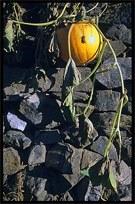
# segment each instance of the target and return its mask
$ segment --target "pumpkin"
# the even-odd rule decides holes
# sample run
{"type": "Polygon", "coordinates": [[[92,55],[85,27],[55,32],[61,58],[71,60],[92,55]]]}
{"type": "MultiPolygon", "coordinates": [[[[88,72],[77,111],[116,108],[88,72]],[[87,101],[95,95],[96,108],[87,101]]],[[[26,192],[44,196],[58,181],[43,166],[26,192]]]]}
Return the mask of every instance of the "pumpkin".
{"type": "MultiPolygon", "coordinates": [[[[102,37],[94,26],[90,23],[86,23],[80,22],[82,23],[74,23],[71,29],[70,38],[70,42],[71,56],[77,65],[81,65],[86,64],[93,60],[94,60],[101,50],[102,49],[103,41],[102,37]]],[[[68,34],[71,24],[64,27],[58,28],[56,31],[56,35],[60,52],[60,58],[66,62],[67,62],[69,58],[68,45],[68,34]]]]}

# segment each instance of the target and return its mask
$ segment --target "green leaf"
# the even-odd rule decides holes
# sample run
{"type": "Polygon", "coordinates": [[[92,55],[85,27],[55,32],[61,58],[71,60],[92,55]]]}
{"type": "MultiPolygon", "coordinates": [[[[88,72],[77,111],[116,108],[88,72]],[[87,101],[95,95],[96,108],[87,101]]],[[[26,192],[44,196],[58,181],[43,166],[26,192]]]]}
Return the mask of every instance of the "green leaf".
{"type": "Polygon", "coordinates": [[[111,166],[109,169],[109,180],[115,192],[118,193],[117,189],[117,185],[113,172],[111,166]]]}
{"type": "Polygon", "coordinates": [[[89,172],[89,168],[88,168],[81,170],[81,173],[85,175],[86,176],[90,177],[89,172]]]}

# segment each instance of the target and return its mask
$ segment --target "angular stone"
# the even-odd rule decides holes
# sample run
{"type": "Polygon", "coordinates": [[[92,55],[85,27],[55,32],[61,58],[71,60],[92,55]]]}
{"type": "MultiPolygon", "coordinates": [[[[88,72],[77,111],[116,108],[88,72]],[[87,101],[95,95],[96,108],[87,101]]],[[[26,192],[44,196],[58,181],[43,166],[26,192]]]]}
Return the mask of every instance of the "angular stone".
{"type": "Polygon", "coordinates": [[[107,38],[111,38],[113,40],[121,40],[123,43],[130,44],[131,46],[132,42],[132,34],[131,29],[129,29],[123,24],[118,24],[114,25],[107,31],[106,36],[107,38]]]}
{"type": "Polygon", "coordinates": [[[87,193],[85,196],[85,201],[99,201],[101,196],[102,190],[102,184],[98,186],[93,186],[91,189],[90,185],[87,193]]]}
{"type": "Polygon", "coordinates": [[[47,130],[49,131],[45,130],[47,131],[41,131],[36,134],[36,142],[42,144],[52,144],[60,142],[62,142],[62,140],[61,136],[59,132],[59,130],[47,130]]]}
{"type": "Polygon", "coordinates": [[[45,146],[41,144],[42,145],[36,145],[32,147],[28,160],[28,164],[31,165],[36,165],[42,163],[46,162],[45,161],[46,153],[46,147],[45,146]]]}
{"type": "Polygon", "coordinates": [[[4,148],[3,151],[3,173],[6,175],[11,175],[16,173],[20,170],[22,169],[20,163],[20,157],[17,150],[16,150],[11,147],[7,148],[4,148]]]}
{"type": "Polygon", "coordinates": [[[100,154],[96,153],[95,152],[84,149],[83,152],[81,162],[80,167],[82,170],[88,167],[89,166],[90,167],[94,166],[97,162],[103,158],[100,154]]]}
{"type": "Polygon", "coordinates": [[[46,77],[47,78],[43,77],[40,77],[42,78],[38,79],[38,88],[42,90],[42,92],[45,92],[49,90],[51,86],[52,83],[50,79],[46,77]]]}
{"type": "Polygon", "coordinates": [[[132,180],[132,171],[130,167],[128,167],[126,163],[122,160],[120,163],[119,167],[119,171],[118,168],[118,167],[115,161],[111,161],[111,164],[110,165],[112,168],[113,173],[116,180],[117,181],[121,183],[123,184],[121,185],[127,185],[131,184],[132,180]]]}
{"type": "MultiPolygon", "coordinates": [[[[98,74],[96,75],[96,79],[102,84],[108,88],[114,88],[121,87],[121,83],[119,74],[117,66],[114,66],[110,71],[106,72],[104,72],[104,75],[100,74],[98,74]]],[[[132,58],[130,57],[124,58],[118,57],[117,59],[122,73],[123,79],[124,80],[132,80],[132,58]]],[[[103,62],[102,67],[105,70],[109,68],[109,70],[111,66],[114,62],[114,59],[112,58],[109,59],[103,62]]],[[[97,70],[100,71],[101,71],[101,67],[97,70]]]]}
{"type": "Polygon", "coordinates": [[[24,121],[20,119],[15,115],[9,112],[8,111],[7,118],[7,119],[11,127],[11,128],[19,130],[24,131],[27,125],[28,124],[24,121]]]}
{"type": "Polygon", "coordinates": [[[82,92],[74,91],[74,95],[72,96],[74,96],[74,100],[77,101],[81,101],[86,102],[88,100],[89,96],[90,95],[84,92],[82,92]]]}
{"type": "Polygon", "coordinates": [[[10,95],[8,96],[13,95],[18,95],[23,92],[25,92],[26,86],[26,85],[21,84],[17,83],[19,84],[16,83],[15,84],[11,84],[10,86],[4,88],[4,94],[6,95],[10,95]]]}
{"type": "MultiPolygon", "coordinates": [[[[61,129],[61,134],[63,139],[65,143],[68,143],[78,148],[82,146],[81,145],[82,136],[79,132],[79,124],[76,124],[76,125],[72,127],[68,127],[62,130],[61,129]]],[[[87,140],[85,146],[87,146],[93,143],[94,140],[98,137],[98,133],[94,127],[93,126],[93,131],[87,140]]],[[[88,112],[87,113],[88,115],[88,112]]]]}
{"type": "Polygon", "coordinates": [[[50,172],[50,177],[48,179],[48,184],[46,188],[48,193],[50,193],[54,195],[60,195],[65,193],[71,189],[83,178],[84,178],[84,175],[80,173],[70,174],[59,174],[56,172],[51,173],[51,170],[50,172]]]}
{"type": "Polygon", "coordinates": [[[127,130],[130,130],[132,126],[132,116],[123,114],[122,113],[120,123],[120,127],[121,127],[127,130]]]}
{"type": "MultiPolygon", "coordinates": [[[[104,152],[108,141],[108,138],[104,136],[100,136],[90,147],[91,151],[92,149],[93,151],[98,153],[102,155],[103,156],[104,156],[104,152]]],[[[116,160],[117,162],[118,158],[117,152],[115,147],[111,142],[108,153],[108,157],[113,160],[116,160]]]]}
{"type": "Polygon", "coordinates": [[[69,192],[67,192],[63,195],[62,196],[60,199],[60,201],[74,201],[72,197],[69,192]]]}
{"type": "MultiPolygon", "coordinates": [[[[46,190],[45,190],[47,179],[45,178],[35,177],[31,176],[27,176],[25,180],[26,182],[26,184],[25,184],[30,191],[31,192],[33,193],[36,198],[36,201],[46,201],[47,194],[48,194],[46,190]]],[[[31,196],[32,198],[32,195],[31,196]]]]}
{"type": "Polygon", "coordinates": [[[36,93],[32,95],[27,99],[25,99],[21,102],[19,111],[29,120],[34,124],[36,125],[37,124],[41,123],[42,119],[42,113],[40,112],[38,112],[38,107],[40,103],[40,100],[36,93]]]}
{"type": "MultiPolygon", "coordinates": [[[[126,46],[124,45],[122,41],[118,40],[113,41],[111,40],[109,41],[116,55],[117,56],[124,52],[126,50],[126,46]]],[[[110,49],[108,45],[108,43],[105,48],[104,54],[103,55],[103,59],[102,57],[103,61],[104,61],[108,59],[113,57],[112,51],[110,49]]]]}
{"type": "Polygon", "coordinates": [[[82,151],[81,149],[77,149],[72,146],[68,144],[59,143],[57,144],[48,150],[50,151],[47,152],[46,161],[46,165],[47,167],[51,167],[56,169],[62,173],[66,173],[70,174],[75,173],[79,173],[80,171],[80,165],[82,153],[82,151]]]}
{"type": "MultiPolygon", "coordinates": [[[[79,103],[75,103],[76,111],[77,114],[81,114],[85,109],[87,105],[87,104],[82,103],[78,102],[79,103]]],[[[90,115],[94,110],[94,106],[90,105],[88,108],[87,112],[86,113],[87,117],[91,116],[90,115]]]]}
{"type": "Polygon", "coordinates": [[[94,186],[91,181],[89,177],[85,177],[74,187],[74,191],[76,196],[76,200],[81,201],[98,201],[100,198],[102,189],[102,185],[96,185],[94,186]]]}
{"type": "MultiPolygon", "coordinates": [[[[63,80],[64,70],[66,69],[57,68],[57,73],[56,73],[51,76],[54,77],[55,81],[54,82],[54,86],[48,91],[55,92],[61,92],[62,82],[63,84],[63,80]]],[[[90,92],[92,83],[91,79],[90,78],[87,80],[81,85],[74,89],[75,92],[90,92]]],[[[87,67],[85,67],[85,69],[81,67],[78,67],[78,69],[81,74],[81,76],[82,80],[91,73],[91,69],[87,67]]]]}
{"type": "MultiPolygon", "coordinates": [[[[110,136],[111,131],[114,118],[116,114],[117,113],[111,112],[106,112],[102,113],[96,113],[91,116],[91,120],[94,126],[99,133],[101,135],[105,135],[110,136]]],[[[127,115],[121,114],[120,125],[120,127],[126,130],[130,129],[132,126],[132,119],[130,115],[127,115]]]]}
{"type": "Polygon", "coordinates": [[[133,188],[132,183],[128,185],[119,185],[118,188],[118,196],[120,201],[125,201],[129,202],[132,201],[132,186],[133,188]]]}
{"type": "Polygon", "coordinates": [[[30,146],[32,141],[21,132],[19,131],[9,130],[11,131],[6,132],[6,134],[4,134],[3,139],[4,144],[11,146],[15,147],[13,148],[18,148],[25,149],[30,146]]]}
{"type": "Polygon", "coordinates": [[[132,102],[128,101],[124,108],[123,109],[123,113],[126,114],[130,114],[131,115],[133,113],[132,108],[132,102]]]}
{"type": "Polygon", "coordinates": [[[118,92],[112,91],[112,93],[111,95],[109,90],[99,90],[101,91],[96,91],[95,96],[95,109],[99,111],[116,111],[120,103],[120,98],[121,94],[118,92]]]}
{"type": "Polygon", "coordinates": [[[89,187],[91,184],[90,178],[86,176],[86,177],[83,178],[74,188],[75,189],[70,190],[72,191],[73,190],[74,194],[75,194],[77,202],[78,201],[85,201],[85,196],[87,192],[89,187]]]}
{"type": "MultiPolygon", "coordinates": [[[[74,93],[73,97],[74,95],[74,100],[77,101],[84,101],[84,102],[88,100],[89,96],[87,93],[83,92],[74,91],[73,95],[74,93]]],[[[62,98],[62,93],[60,92],[53,92],[53,94],[57,99],[61,100],[62,98]]]]}

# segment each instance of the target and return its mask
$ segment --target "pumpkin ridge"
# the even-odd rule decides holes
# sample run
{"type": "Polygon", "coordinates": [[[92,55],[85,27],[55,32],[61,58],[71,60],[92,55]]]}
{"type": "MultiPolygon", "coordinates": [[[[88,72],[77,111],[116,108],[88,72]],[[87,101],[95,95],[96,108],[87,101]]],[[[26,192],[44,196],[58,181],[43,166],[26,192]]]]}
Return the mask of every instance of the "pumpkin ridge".
{"type": "Polygon", "coordinates": [[[85,62],[88,63],[96,54],[97,56],[97,52],[100,51],[101,41],[101,37],[99,33],[98,32],[99,40],[99,45],[96,51],[92,56],[93,57],[91,57],[85,62]]]}
{"type": "MultiPolygon", "coordinates": [[[[87,60],[88,59],[88,52],[87,52],[87,43],[85,42],[85,47],[84,48],[85,49],[85,52],[84,53],[85,53],[85,57],[83,56],[83,63],[86,63],[87,60]],[[84,59],[85,58],[85,59],[84,59]]],[[[82,25],[80,29],[81,30],[82,36],[85,36],[86,37],[86,35],[85,35],[85,29],[84,29],[84,26],[86,26],[86,25],[82,25]]],[[[82,60],[80,59],[82,63],[82,60]]],[[[82,43],[83,44],[83,43],[82,43]]]]}
{"type": "MultiPolygon", "coordinates": [[[[77,51],[78,55],[79,60],[78,61],[80,65],[82,61],[81,56],[79,50],[79,48],[77,44],[77,40],[76,43],[76,45],[78,52],[77,51]]],[[[80,28],[81,24],[79,27],[79,28],[82,34],[81,26],[80,28]]]]}

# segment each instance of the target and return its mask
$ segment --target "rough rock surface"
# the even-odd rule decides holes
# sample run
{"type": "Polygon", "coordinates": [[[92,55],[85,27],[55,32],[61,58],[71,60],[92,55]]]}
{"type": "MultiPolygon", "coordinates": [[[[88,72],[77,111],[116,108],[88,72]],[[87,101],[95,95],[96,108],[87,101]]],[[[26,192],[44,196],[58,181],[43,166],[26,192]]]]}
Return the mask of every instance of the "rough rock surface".
{"type": "MultiPolygon", "coordinates": [[[[109,69],[111,70],[108,72],[104,72],[104,75],[100,74],[97,74],[96,77],[99,82],[108,88],[116,88],[121,86],[121,83],[119,73],[117,67],[118,66],[115,66],[111,69],[112,64],[113,66],[114,60],[112,57],[111,59],[109,59],[105,61],[104,62],[102,66],[104,70],[109,69]]],[[[131,80],[132,76],[132,61],[131,57],[123,58],[119,58],[121,57],[117,58],[119,64],[123,77],[124,80],[131,80]]],[[[99,71],[101,71],[100,68],[99,71]]]]}
{"type": "Polygon", "coordinates": [[[123,24],[118,24],[113,26],[108,30],[108,32],[106,34],[107,37],[112,39],[113,40],[121,40],[123,43],[130,44],[132,43],[132,34],[131,29],[129,29],[123,24]]]}
{"type": "Polygon", "coordinates": [[[20,131],[17,131],[11,130],[7,132],[3,135],[3,140],[4,144],[8,145],[9,146],[13,146],[15,148],[25,149],[30,146],[32,141],[27,137],[20,131]]]}
{"type": "Polygon", "coordinates": [[[11,147],[7,148],[4,148],[3,151],[3,169],[4,169],[3,173],[7,175],[11,175],[14,174],[20,170],[21,170],[20,159],[20,157],[17,151],[18,150],[16,150],[11,147]]]}
{"type": "Polygon", "coordinates": [[[24,121],[18,118],[16,115],[9,112],[8,111],[7,118],[7,119],[11,127],[11,128],[19,130],[24,131],[27,125],[28,124],[24,121]]]}

